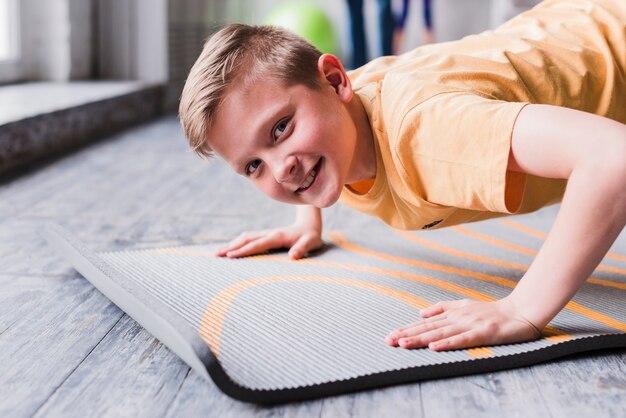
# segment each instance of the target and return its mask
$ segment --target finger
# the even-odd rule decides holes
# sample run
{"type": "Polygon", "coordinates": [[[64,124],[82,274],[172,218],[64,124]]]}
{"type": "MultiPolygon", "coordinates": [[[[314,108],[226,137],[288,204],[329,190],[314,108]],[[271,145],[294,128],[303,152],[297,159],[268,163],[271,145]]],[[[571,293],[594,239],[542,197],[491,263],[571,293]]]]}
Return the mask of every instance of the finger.
{"type": "Polygon", "coordinates": [[[437,316],[429,318],[426,318],[416,322],[400,327],[391,332],[389,335],[397,335],[397,336],[401,335],[408,330],[426,323],[429,323],[439,321],[446,318],[446,317],[447,316],[443,315],[441,316],[437,316]]]}
{"type": "Polygon", "coordinates": [[[447,326],[450,323],[445,318],[433,320],[422,321],[403,327],[390,333],[386,338],[387,343],[394,346],[399,345],[399,340],[405,338],[413,337],[423,333],[447,326]]]}
{"type": "Polygon", "coordinates": [[[275,248],[282,246],[282,238],[278,235],[272,234],[272,235],[260,238],[256,240],[247,243],[240,248],[227,252],[226,256],[230,258],[235,258],[242,257],[255,254],[266,251],[270,249],[275,248]]]}
{"type": "Polygon", "coordinates": [[[469,330],[464,332],[454,335],[429,343],[428,347],[432,350],[437,351],[442,351],[467,348],[478,346],[486,345],[476,330],[469,330]]]}
{"type": "Polygon", "coordinates": [[[445,309],[443,305],[443,302],[439,302],[431,306],[420,311],[420,315],[424,318],[428,318],[442,313],[446,310],[445,309]]]}
{"type": "Polygon", "coordinates": [[[398,344],[400,347],[409,349],[414,348],[420,348],[429,346],[430,343],[442,340],[465,332],[465,329],[457,325],[450,325],[439,327],[430,331],[424,332],[418,335],[405,337],[398,340],[398,344]]]}
{"type": "Polygon", "coordinates": [[[438,315],[451,309],[467,305],[473,301],[469,299],[461,299],[463,300],[445,301],[441,301],[431,306],[420,311],[420,315],[424,318],[429,318],[438,315]]]}
{"type": "Polygon", "coordinates": [[[243,236],[239,236],[221,247],[215,252],[215,255],[219,257],[223,257],[230,251],[232,251],[242,247],[252,240],[259,237],[246,236],[245,239],[243,236]]]}
{"type": "Polygon", "coordinates": [[[245,232],[241,234],[236,238],[232,240],[220,248],[216,252],[216,256],[224,256],[230,251],[232,251],[242,247],[250,242],[259,238],[268,233],[264,229],[263,231],[259,231],[245,232]]]}
{"type": "Polygon", "coordinates": [[[319,247],[321,243],[319,239],[316,235],[310,234],[306,234],[301,237],[298,240],[291,248],[288,254],[292,259],[298,259],[306,255],[309,251],[319,247]]]}

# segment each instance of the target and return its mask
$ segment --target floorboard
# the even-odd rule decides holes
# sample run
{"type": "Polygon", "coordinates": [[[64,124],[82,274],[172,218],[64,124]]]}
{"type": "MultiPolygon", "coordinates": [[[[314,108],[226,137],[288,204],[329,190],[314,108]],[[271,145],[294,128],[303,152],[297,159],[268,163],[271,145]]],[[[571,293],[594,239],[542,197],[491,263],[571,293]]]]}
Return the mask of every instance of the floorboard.
{"type": "MultiPolygon", "coordinates": [[[[0,416],[17,417],[35,416],[232,417],[376,417],[381,416],[439,418],[464,416],[479,417],[611,417],[626,416],[626,350],[610,350],[574,356],[534,366],[500,372],[415,383],[275,407],[264,407],[235,401],[222,393],[212,382],[206,382],[84,280],[46,244],[38,233],[46,222],[58,222],[95,249],[108,250],[226,241],[244,230],[281,225],[293,217],[293,209],[267,200],[219,161],[204,162],[188,151],[176,117],[167,117],[110,138],[0,186],[0,394],[0,416]]],[[[326,228],[337,229],[345,222],[367,222],[338,205],[324,214],[326,228]]]]}
{"type": "Polygon", "coordinates": [[[0,323],[3,330],[0,339],[0,417],[31,416],[61,387],[65,387],[67,380],[91,352],[111,330],[123,315],[121,311],[82,278],[76,275],[69,277],[12,276],[2,281],[0,323]]]}

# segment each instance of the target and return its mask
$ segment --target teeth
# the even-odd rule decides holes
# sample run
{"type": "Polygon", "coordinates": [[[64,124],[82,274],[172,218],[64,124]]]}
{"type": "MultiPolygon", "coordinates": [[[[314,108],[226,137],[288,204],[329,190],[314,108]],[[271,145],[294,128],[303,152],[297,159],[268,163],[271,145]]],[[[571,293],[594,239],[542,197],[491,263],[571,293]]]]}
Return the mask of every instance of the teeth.
{"type": "Polygon", "coordinates": [[[304,189],[309,187],[312,183],[315,177],[316,173],[316,171],[314,170],[312,170],[309,175],[308,177],[300,187],[299,189],[304,189]]]}

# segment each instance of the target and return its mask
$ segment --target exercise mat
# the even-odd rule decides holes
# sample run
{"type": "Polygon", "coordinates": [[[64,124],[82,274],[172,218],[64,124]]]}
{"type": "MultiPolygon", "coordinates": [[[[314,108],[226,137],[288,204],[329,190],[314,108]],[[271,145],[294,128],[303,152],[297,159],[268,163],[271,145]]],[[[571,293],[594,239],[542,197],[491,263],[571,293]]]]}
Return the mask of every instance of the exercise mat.
{"type": "Polygon", "coordinates": [[[376,223],[366,228],[327,232],[325,248],[303,260],[292,261],[282,252],[240,259],[214,258],[215,246],[207,245],[104,252],[94,252],[58,225],[51,225],[43,232],[50,244],[98,289],[204,377],[212,379],[223,392],[242,401],[270,404],[301,400],[408,382],[514,368],[589,350],[626,346],[626,310],[624,306],[626,283],[626,262],[623,235],[570,303],[550,323],[539,340],[523,343],[440,352],[423,349],[408,350],[387,345],[383,338],[394,328],[419,320],[419,310],[438,301],[466,298],[488,301],[507,296],[530,264],[548,229],[545,215],[526,215],[521,218],[506,218],[432,231],[398,232],[376,223]]]}

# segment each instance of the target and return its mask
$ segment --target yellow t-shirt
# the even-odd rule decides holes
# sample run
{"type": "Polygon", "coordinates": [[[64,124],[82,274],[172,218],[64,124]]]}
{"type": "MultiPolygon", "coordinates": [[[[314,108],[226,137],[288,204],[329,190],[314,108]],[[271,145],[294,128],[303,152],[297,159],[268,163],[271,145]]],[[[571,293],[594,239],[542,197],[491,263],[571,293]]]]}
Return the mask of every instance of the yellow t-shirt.
{"type": "Polygon", "coordinates": [[[515,213],[526,213],[561,200],[566,181],[529,176],[507,170],[512,130],[520,110],[528,103],[559,105],[598,114],[626,123],[626,0],[548,0],[496,29],[451,42],[420,47],[400,56],[379,58],[349,73],[355,91],[366,109],[372,129],[377,158],[376,176],[372,182],[345,186],[340,201],[357,210],[378,217],[395,228],[414,229],[441,227],[515,213]]]}

